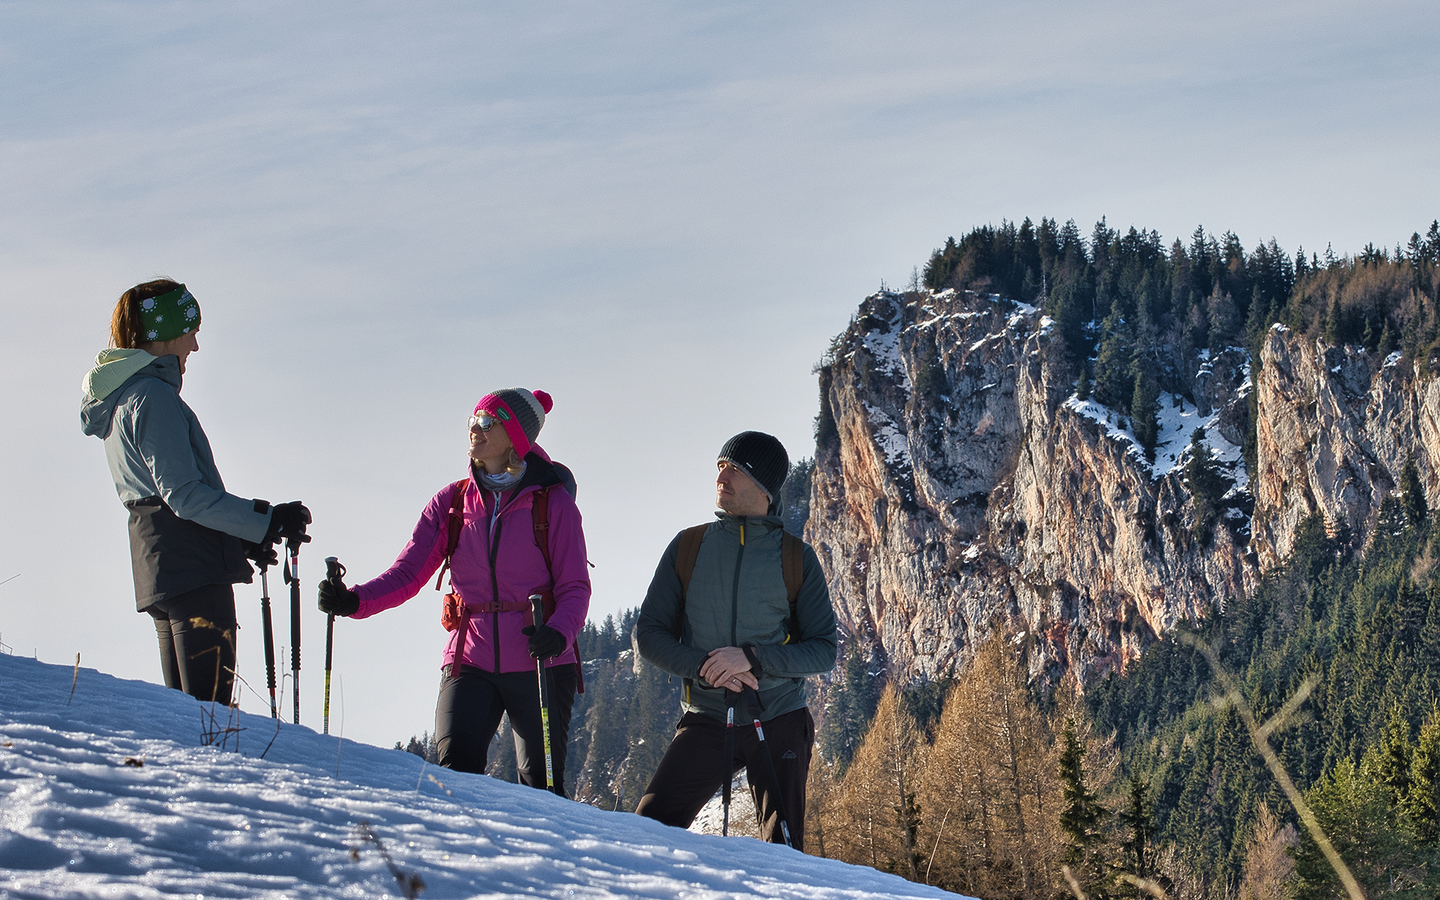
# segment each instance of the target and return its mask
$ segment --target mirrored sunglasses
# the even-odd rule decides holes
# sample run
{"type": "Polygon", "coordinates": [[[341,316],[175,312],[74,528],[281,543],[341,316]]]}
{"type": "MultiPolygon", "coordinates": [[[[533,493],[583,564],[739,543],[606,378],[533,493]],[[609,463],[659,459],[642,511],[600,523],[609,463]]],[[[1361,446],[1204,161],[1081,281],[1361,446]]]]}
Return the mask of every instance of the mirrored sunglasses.
{"type": "Polygon", "coordinates": [[[477,428],[483,432],[488,432],[491,428],[500,423],[501,420],[486,413],[481,413],[470,416],[469,421],[469,428],[473,430],[477,428]]]}

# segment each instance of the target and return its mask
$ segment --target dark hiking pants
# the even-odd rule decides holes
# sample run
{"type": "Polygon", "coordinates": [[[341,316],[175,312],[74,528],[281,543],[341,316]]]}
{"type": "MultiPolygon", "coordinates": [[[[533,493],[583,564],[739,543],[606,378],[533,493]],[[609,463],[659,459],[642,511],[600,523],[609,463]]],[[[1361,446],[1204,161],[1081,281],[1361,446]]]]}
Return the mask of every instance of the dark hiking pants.
{"type": "MultiPolygon", "coordinates": [[[[725,724],[702,714],[689,711],[681,718],[675,735],[637,807],[636,813],[676,827],[688,828],[705,804],[743,766],[746,770],[763,840],[783,844],[775,793],[765,764],[753,722],[736,722],[733,759],[725,760],[725,724]]],[[[773,760],[779,787],[779,800],[786,816],[794,849],[803,850],[803,823],[806,799],[806,783],[814,738],[814,723],[807,707],[763,721],[765,741],[773,760]]]]}
{"type": "Polygon", "coordinates": [[[163,676],[166,687],[182,690],[196,699],[229,705],[231,699],[235,658],[236,617],[233,586],[229,584],[211,584],[152,604],[145,609],[153,618],[157,634],[163,676]]]}
{"type": "MultiPolygon", "coordinates": [[[[514,738],[520,782],[543,790],[546,786],[544,751],[536,670],[496,674],[463,665],[457,677],[450,677],[448,666],[441,684],[436,708],[435,737],[440,765],[458,771],[482,773],[486,770],[488,749],[504,714],[508,713],[514,738]]],[[[576,669],[572,662],[548,667],[552,768],[556,794],[564,795],[564,779],[568,734],[576,688],[576,669]]]]}

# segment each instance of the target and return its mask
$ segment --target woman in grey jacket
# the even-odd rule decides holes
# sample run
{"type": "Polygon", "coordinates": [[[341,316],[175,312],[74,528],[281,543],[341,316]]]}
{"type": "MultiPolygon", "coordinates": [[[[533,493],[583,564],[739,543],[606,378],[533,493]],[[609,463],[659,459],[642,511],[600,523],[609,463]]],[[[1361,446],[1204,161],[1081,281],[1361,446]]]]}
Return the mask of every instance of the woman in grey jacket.
{"type": "Polygon", "coordinates": [[[111,318],[111,347],[101,351],[83,383],[82,431],[102,439],[117,494],[130,512],[129,531],[137,610],[151,614],[156,628],[165,683],[198,699],[229,704],[232,692],[236,623],[233,583],[251,583],[253,571],[245,557],[266,565],[276,562],[275,541],[303,536],[310,514],[299,501],[272,506],[267,501],[245,499],[226,492],[205,434],[180,393],[188,355],[198,350],[199,305],[184,285],[165,278],[136,285],[121,296],[111,318]]]}

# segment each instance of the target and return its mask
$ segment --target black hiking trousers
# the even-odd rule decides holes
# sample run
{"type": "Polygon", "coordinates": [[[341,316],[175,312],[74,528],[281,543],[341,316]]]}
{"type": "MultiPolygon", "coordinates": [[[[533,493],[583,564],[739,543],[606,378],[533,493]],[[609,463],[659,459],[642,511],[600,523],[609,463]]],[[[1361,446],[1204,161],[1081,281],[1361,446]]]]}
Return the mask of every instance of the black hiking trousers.
{"type": "MultiPolygon", "coordinates": [[[[453,678],[447,665],[441,683],[436,711],[435,734],[439,765],[458,771],[484,773],[487,767],[489,746],[499,727],[503,713],[509,715],[514,740],[519,777],[523,784],[545,790],[546,782],[543,736],[541,728],[538,676],[535,670],[505,673],[494,673],[462,665],[458,676],[453,678]]],[[[564,780],[569,729],[578,676],[573,662],[546,667],[549,685],[551,759],[555,793],[565,797],[564,780]]]]}
{"type": "Polygon", "coordinates": [[[228,706],[231,700],[235,659],[236,617],[233,585],[229,584],[210,584],[164,600],[156,601],[145,609],[153,618],[157,634],[163,676],[166,687],[181,690],[201,701],[212,701],[228,706]]]}
{"type": "MultiPolygon", "coordinates": [[[[676,827],[687,828],[718,789],[742,767],[746,768],[762,840],[784,844],[775,795],[752,721],[736,721],[733,759],[725,760],[725,724],[701,713],[689,712],[683,715],[673,738],[636,809],[636,813],[676,827]]],[[[793,847],[803,852],[803,824],[806,800],[806,784],[815,734],[814,723],[807,707],[762,722],[766,743],[774,763],[781,802],[788,823],[793,847]]]]}

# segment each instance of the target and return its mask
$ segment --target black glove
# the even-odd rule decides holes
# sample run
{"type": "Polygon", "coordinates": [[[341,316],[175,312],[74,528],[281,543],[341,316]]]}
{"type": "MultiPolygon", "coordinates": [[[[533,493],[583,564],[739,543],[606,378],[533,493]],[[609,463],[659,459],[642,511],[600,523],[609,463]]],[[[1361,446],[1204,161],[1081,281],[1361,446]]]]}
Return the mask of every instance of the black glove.
{"type": "Polygon", "coordinates": [[[565,652],[567,644],[563,635],[556,630],[547,625],[541,625],[537,628],[533,625],[522,628],[522,634],[529,635],[528,648],[533,659],[542,660],[557,656],[565,652]]]}
{"type": "Polygon", "coordinates": [[[312,520],[309,510],[299,501],[292,501],[274,506],[271,513],[271,520],[264,542],[270,544],[293,539],[303,542],[309,540],[305,533],[306,527],[312,520]]]}
{"type": "Polygon", "coordinates": [[[338,578],[325,580],[319,583],[318,605],[320,610],[326,613],[344,617],[352,616],[359,609],[359,598],[357,593],[345,587],[343,583],[338,578]]]}
{"type": "Polygon", "coordinates": [[[262,569],[277,565],[279,560],[275,548],[270,543],[253,543],[242,539],[242,546],[245,557],[249,559],[262,569]]]}

